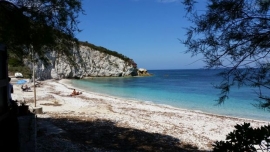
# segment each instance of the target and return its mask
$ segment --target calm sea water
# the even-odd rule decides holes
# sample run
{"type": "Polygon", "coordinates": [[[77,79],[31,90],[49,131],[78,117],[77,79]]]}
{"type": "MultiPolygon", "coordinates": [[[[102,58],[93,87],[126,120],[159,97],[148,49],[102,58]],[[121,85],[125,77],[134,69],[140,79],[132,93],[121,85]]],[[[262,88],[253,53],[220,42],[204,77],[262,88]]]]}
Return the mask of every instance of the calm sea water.
{"type": "Polygon", "coordinates": [[[153,74],[153,76],[147,77],[135,77],[125,78],[121,77],[113,78],[99,78],[75,80],[71,82],[73,86],[82,89],[105,94],[148,102],[173,106],[176,107],[216,114],[229,116],[246,118],[270,121],[270,112],[257,108],[252,105],[257,103],[256,89],[254,88],[249,88],[245,87],[240,89],[236,87],[231,90],[229,98],[223,105],[216,105],[220,90],[215,89],[212,85],[220,83],[221,78],[215,74],[220,72],[219,70],[193,69],[191,70],[148,70],[148,72],[153,74]]]}

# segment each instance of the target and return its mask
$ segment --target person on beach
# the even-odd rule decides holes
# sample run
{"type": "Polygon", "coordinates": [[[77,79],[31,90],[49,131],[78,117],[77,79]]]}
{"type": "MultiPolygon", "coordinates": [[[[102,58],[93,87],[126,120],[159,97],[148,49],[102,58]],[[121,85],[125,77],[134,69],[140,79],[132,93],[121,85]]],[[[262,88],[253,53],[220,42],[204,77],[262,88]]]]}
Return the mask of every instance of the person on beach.
{"type": "Polygon", "coordinates": [[[22,91],[29,91],[30,89],[31,88],[26,85],[22,85],[21,87],[22,91]]]}
{"type": "Polygon", "coordinates": [[[74,90],[73,88],[73,93],[72,91],[71,96],[73,96],[78,95],[83,93],[80,92],[76,92],[75,88],[74,90]]]}

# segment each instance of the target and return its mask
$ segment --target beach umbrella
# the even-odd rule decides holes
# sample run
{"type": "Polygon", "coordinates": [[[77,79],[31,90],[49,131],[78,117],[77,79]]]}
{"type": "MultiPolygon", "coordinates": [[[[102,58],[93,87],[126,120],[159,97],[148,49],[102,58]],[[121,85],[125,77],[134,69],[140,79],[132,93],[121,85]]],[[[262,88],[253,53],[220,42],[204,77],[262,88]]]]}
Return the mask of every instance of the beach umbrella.
{"type": "Polygon", "coordinates": [[[18,79],[17,84],[24,84],[28,81],[24,80],[19,80],[18,79]]]}

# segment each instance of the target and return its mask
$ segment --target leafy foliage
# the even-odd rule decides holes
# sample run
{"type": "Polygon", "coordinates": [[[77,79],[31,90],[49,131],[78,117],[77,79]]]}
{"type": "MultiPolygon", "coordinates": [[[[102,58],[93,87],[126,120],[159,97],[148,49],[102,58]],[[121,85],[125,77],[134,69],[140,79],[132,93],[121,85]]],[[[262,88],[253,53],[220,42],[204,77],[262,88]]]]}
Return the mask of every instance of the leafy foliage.
{"type": "Polygon", "coordinates": [[[259,128],[252,128],[249,123],[245,123],[242,125],[237,124],[234,131],[229,133],[226,137],[226,141],[217,141],[212,145],[214,146],[213,151],[216,152],[224,151],[229,152],[238,152],[249,151],[264,150],[269,151],[270,149],[270,125],[266,126],[263,126],[259,128]],[[254,146],[257,145],[257,148],[254,146]]]}
{"type": "Polygon", "coordinates": [[[70,51],[72,49],[77,48],[77,40],[74,36],[74,31],[80,31],[77,27],[78,22],[77,19],[79,13],[83,12],[80,0],[37,0],[33,1],[21,0],[10,0],[8,1],[0,1],[0,42],[6,44],[9,52],[9,53],[18,58],[26,57],[30,58],[33,57],[38,56],[40,60],[46,61],[47,60],[44,56],[46,52],[55,50],[68,56],[71,56],[70,51]]]}
{"type": "Polygon", "coordinates": [[[32,74],[32,70],[29,67],[25,66],[22,59],[15,58],[11,56],[10,55],[8,62],[8,69],[9,75],[13,75],[17,72],[18,72],[22,73],[25,78],[31,78],[32,74]]]}
{"type": "Polygon", "coordinates": [[[8,66],[9,71],[9,75],[13,75],[13,77],[15,73],[18,72],[22,73],[25,79],[26,78],[30,78],[28,79],[32,78],[32,71],[29,67],[25,66],[8,66]]]}
{"type": "Polygon", "coordinates": [[[196,9],[196,0],[183,0],[183,4],[186,6],[187,14],[187,18],[194,24],[187,28],[187,39],[180,41],[187,46],[187,53],[192,53],[192,57],[202,53],[204,62],[206,63],[206,68],[223,68],[224,72],[220,75],[225,79],[216,87],[222,90],[218,102],[222,103],[229,97],[230,87],[236,85],[239,87],[246,86],[250,86],[258,88],[258,107],[270,110],[270,99],[269,95],[270,83],[270,68],[269,64],[270,42],[270,15],[269,13],[270,1],[266,0],[208,0],[204,11],[196,9]]]}
{"type": "Polygon", "coordinates": [[[7,1],[0,1],[0,41],[8,46],[9,55],[18,59],[27,58],[35,62],[38,60],[42,60],[46,64],[48,60],[45,55],[48,51],[56,51],[57,56],[65,55],[70,63],[75,66],[74,59],[70,50],[79,49],[79,44],[87,45],[95,49],[120,58],[132,65],[136,68],[137,66],[133,60],[114,51],[107,50],[106,48],[96,46],[91,44],[82,42],[80,43],[74,36],[75,31],[81,32],[77,27],[78,22],[77,19],[79,13],[83,13],[80,0],[37,0],[33,1],[19,0],[11,0],[7,1]]]}
{"type": "Polygon", "coordinates": [[[9,57],[8,64],[8,65],[16,67],[16,66],[20,66],[23,65],[23,61],[19,59],[13,57],[9,57]]]}

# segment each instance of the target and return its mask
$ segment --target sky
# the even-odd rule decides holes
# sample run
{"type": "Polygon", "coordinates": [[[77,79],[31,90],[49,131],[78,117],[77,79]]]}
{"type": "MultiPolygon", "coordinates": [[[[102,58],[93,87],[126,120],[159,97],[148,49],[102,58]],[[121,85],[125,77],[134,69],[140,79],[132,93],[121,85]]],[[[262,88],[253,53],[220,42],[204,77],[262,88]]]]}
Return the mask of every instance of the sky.
{"type": "Polygon", "coordinates": [[[80,22],[77,26],[83,31],[75,35],[80,41],[84,42],[86,41],[97,46],[101,46],[110,50],[115,51],[134,60],[137,64],[138,68],[144,68],[148,70],[175,69],[192,69],[203,68],[205,65],[202,60],[202,56],[191,57],[191,54],[187,54],[184,52],[188,49],[179,41],[186,39],[186,32],[185,28],[191,25],[184,16],[186,12],[182,3],[177,0],[82,0],[82,5],[85,15],[80,15],[78,19],[80,22]]]}

